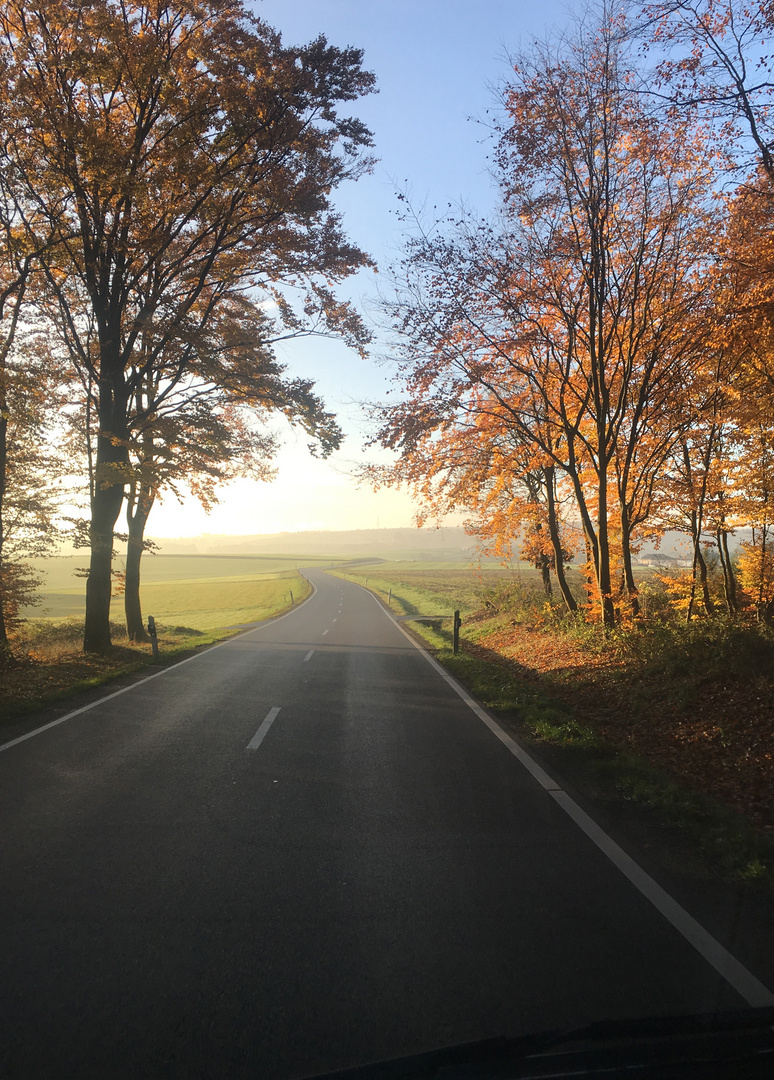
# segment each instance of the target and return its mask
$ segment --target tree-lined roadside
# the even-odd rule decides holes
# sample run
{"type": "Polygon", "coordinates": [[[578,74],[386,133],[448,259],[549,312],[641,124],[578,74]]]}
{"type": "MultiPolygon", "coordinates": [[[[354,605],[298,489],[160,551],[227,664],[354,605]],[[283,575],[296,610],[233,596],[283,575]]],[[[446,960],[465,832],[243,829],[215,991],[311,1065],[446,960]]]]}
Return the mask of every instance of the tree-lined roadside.
{"type": "Polygon", "coordinates": [[[335,286],[371,260],[347,238],[332,200],[334,189],[370,169],[371,133],[349,112],[350,104],[374,89],[374,75],[363,69],[360,49],[331,47],[323,37],[292,47],[237,0],[5,0],[0,6],[0,599],[0,650],[9,658],[5,612],[15,620],[20,599],[19,565],[56,526],[58,517],[43,497],[27,504],[21,528],[11,530],[9,508],[20,507],[29,493],[22,480],[32,463],[28,443],[47,439],[67,449],[48,471],[37,468],[38,488],[48,492],[69,475],[86,507],[75,538],[89,550],[84,648],[92,653],[109,649],[113,554],[119,516],[127,500],[126,613],[130,638],[144,637],[139,594],[139,568],[148,516],[160,491],[189,490],[211,507],[214,483],[239,473],[267,477],[276,441],[264,420],[278,413],[303,430],[323,456],[338,446],[342,432],[307,378],[290,377],[274,355],[278,339],[324,333],[362,351],[370,336],[350,304],[335,297],[335,286]],[[47,386],[43,388],[24,344],[43,362],[47,386]]]}
{"type": "Polygon", "coordinates": [[[707,1],[631,7],[625,14],[604,6],[580,15],[572,30],[532,44],[514,58],[493,125],[492,172],[498,187],[495,209],[485,218],[467,207],[453,208],[440,220],[406,209],[407,240],[382,309],[394,333],[395,397],[375,410],[381,425],[374,440],[397,454],[395,461],[366,470],[377,484],[406,484],[415,492],[424,518],[464,511],[483,548],[500,556],[527,551],[550,589],[552,575],[570,614],[582,607],[609,628],[646,615],[633,568],[637,550],[677,530],[692,550],[691,571],[673,582],[673,605],[686,621],[723,611],[774,623],[774,472],[771,233],[772,205],[771,9],[763,5],[707,1]],[[587,585],[579,598],[567,584],[564,565],[573,557],[581,562],[587,585]],[[723,568],[724,588],[719,604],[708,588],[708,550],[723,568]],[[647,62],[650,47],[668,60],[647,62]],[[729,542],[740,528],[749,535],[729,542]]]}

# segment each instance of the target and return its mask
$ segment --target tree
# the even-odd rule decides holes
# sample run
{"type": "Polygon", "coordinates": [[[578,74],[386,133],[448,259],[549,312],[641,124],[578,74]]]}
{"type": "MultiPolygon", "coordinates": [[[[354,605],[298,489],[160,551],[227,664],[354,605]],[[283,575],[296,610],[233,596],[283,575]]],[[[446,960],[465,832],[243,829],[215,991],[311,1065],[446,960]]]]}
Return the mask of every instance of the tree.
{"type": "Polygon", "coordinates": [[[743,453],[739,465],[744,481],[744,518],[752,526],[752,539],[741,543],[739,575],[742,586],[754,605],[759,618],[768,622],[774,621],[774,421],[770,416],[766,424],[761,423],[748,430],[743,453]]]}
{"type": "Polygon", "coordinates": [[[484,551],[511,557],[516,540],[520,541],[518,553],[521,560],[532,564],[541,574],[544,591],[549,600],[553,595],[551,572],[555,574],[567,611],[577,611],[577,602],[569,586],[564,567],[574,559],[574,553],[564,541],[565,530],[558,514],[555,467],[551,464],[518,468],[512,460],[507,465],[491,470],[477,487],[473,479],[468,500],[478,515],[469,530],[485,543],[484,551]]]}
{"type": "Polygon", "coordinates": [[[484,553],[510,560],[518,549],[519,557],[532,562],[540,570],[547,596],[552,596],[551,571],[555,576],[567,610],[577,611],[577,604],[566,578],[564,566],[574,558],[565,541],[565,529],[558,506],[555,465],[536,452],[532,443],[522,440],[507,416],[503,417],[498,402],[475,390],[458,399],[450,393],[443,419],[415,412],[422,409],[422,397],[377,411],[382,422],[381,437],[384,445],[402,450],[400,460],[388,466],[369,466],[364,473],[375,485],[409,484],[420,501],[418,517],[439,516],[463,509],[471,515],[464,525],[469,533],[477,538],[484,553]],[[416,427],[409,427],[408,412],[420,421],[416,427]]]}
{"type": "MultiPolygon", "coordinates": [[[[52,509],[46,474],[50,461],[41,440],[51,389],[51,373],[42,369],[33,349],[18,349],[20,327],[24,330],[26,297],[35,290],[36,256],[50,242],[46,233],[30,236],[18,220],[12,200],[8,199],[4,182],[0,175],[0,660],[9,656],[8,629],[17,621],[20,606],[33,602],[36,580],[19,560],[42,552],[50,535],[52,509]]],[[[31,309],[29,303],[26,307],[27,319],[31,309]]]]}
{"type": "MultiPolygon", "coordinates": [[[[771,418],[774,407],[774,272],[772,225],[774,221],[774,138],[770,38],[774,23],[771,6],[762,2],[743,4],[736,0],[668,0],[644,6],[643,39],[669,54],[655,69],[662,98],[673,112],[692,112],[713,127],[716,141],[726,157],[730,176],[747,173],[735,191],[726,198],[728,221],[719,253],[721,260],[716,280],[717,343],[724,353],[727,373],[723,386],[722,423],[716,415],[706,434],[703,462],[695,462],[694,476],[701,478],[700,499],[691,499],[701,524],[705,493],[714,488],[709,508],[723,572],[726,603],[730,613],[738,609],[735,575],[728,549],[728,519],[753,525],[754,544],[742,543],[743,583],[761,608],[765,593],[769,472],[768,455],[772,445],[771,418]]],[[[698,563],[706,607],[709,600],[698,535],[694,539],[694,572],[698,563]]]]}
{"type": "Polygon", "coordinates": [[[774,180],[774,128],[772,124],[772,58],[768,51],[768,38],[774,24],[770,5],[760,0],[750,3],[733,0],[662,0],[658,3],[643,5],[639,31],[647,49],[653,44],[660,50],[672,51],[677,45],[677,56],[669,56],[656,66],[657,83],[662,99],[675,110],[698,112],[717,126],[717,138],[732,164],[749,164],[748,146],[770,180],[774,180]]]}
{"type": "Polygon", "coordinates": [[[264,417],[279,413],[305,430],[314,441],[309,445],[313,453],[319,447],[325,456],[340,445],[341,433],[334,419],[314,392],[310,380],[287,378],[272,349],[272,323],[263,310],[242,294],[222,299],[204,331],[170,344],[155,365],[143,365],[143,357],[153,349],[151,333],[144,335],[137,356],[136,390],[128,415],[130,480],[128,486],[126,513],[128,532],[124,597],[128,636],[133,640],[145,640],[140,600],[140,564],[145,545],[145,528],[157,496],[167,488],[176,494],[184,484],[208,510],[217,502],[214,485],[244,474],[265,480],[271,474],[270,461],[276,450],[276,439],[266,430],[264,417]],[[187,354],[189,375],[183,384],[177,377],[182,353],[187,354]]]}
{"type": "MultiPolygon", "coordinates": [[[[284,289],[302,288],[307,313],[321,313],[331,330],[358,333],[351,310],[335,301],[330,285],[368,262],[365,255],[346,241],[330,200],[332,189],[369,166],[361,154],[371,135],[360,122],[338,112],[340,106],[373,89],[373,76],[362,70],[359,50],[330,48],[322,37],[302,48],[283,47],[279,36],[233,0],[5,0],[0,9],[2,169],[23,221],[34,212],[53,229],[57,242],[40,262],[60,312],[68,346],[93,397],[97,430],[90,526],[91,554],[86,596],[85,649],[102,650],[110,645],[109,614],[113,532],[130,476],[128,415],[138,381],[194,323],[203,332],[222,298],[241,288],[274,298],[282,313],[294,320],[284,289]],[[153,344],[140,365],[135,360],[149,328],[153,344]]],[[[180,354],[179,381],[185,381],[192,352],[180,354]]]]}
{"type": "Polygon", "coordinates": [[[393,309],[396,323],[406,338],[408,401],[388,412],[382,442],[410,456],[474,407],[486,410],[571,485],[590,557],[599,612],[606,627],[614,622],[613,567],[616,557],[622,562],[631,607],[639,610],[629,554],[635,531],[650,515],[654,486],[681,426],[676,418],[690,364],[701,346],[708,287],[703,272],[712,220],[706,198],[713,175],[703,147],[681,121],[657,121],[634,90],[621,22],[612,20],[556,48],[545,46],[519,63],[504,96],[506,115],[500,129],[495,160],[501,193],[500,217],[489,224],[454,223],[451,236],[425,235],[412,242],[402,268],[408,282],[393,309]]]}
{"type": "Polygon", "coordinates": [[[723,344],[736,363],[733,393],[739,404],[737,411],[742,427],[755,429],[760,422],[766,425],[774,413],[774,179],[759,171],[739,188],[728,202],[729,216],[721,250],[722,262],[719,273],[722,288],[723,344]]]}
{"type": "MultiPolygon", "coordinates": [[[[5,348],[0,351],[0,661],[11,657],[9,634],[21,621],[20,608],[37,603],[36,589],[40,582],[26,560],[46,554],[52,549],[57,531],[54,523],[57,510],[57,491],[53,482],[58,464],[50,442],[57,399],[54,375],[28,333],[17,334],[6,324],[5,348]]],[[[14,304],[21,307],[21,299],[17,293],[14,304]]]]}
{"type": "MultiPolygon", "coordinates": [[[[6,565],[7,512],[6,503],[10,478],[9,447],[10,425],[12,421],[11,403],[12,393],[12,377],[9,367],[9,356],[17,328],[23,295],[29,274],[29,263],[25,259],[21,266],[13,265],[3,269],[10,270],[0,288],[0,325],[2,329],[2,339],[0,343],[0,655],[7,655],[9,647],[7,632],[7,611],[9,602],[17,590],[12,588],[9,579],[9,570],[6,565]],[[10,308],[10,317],[6,314],[10,308]]],[[[6,245],[6,253],[10,253],[6,245]]]]}

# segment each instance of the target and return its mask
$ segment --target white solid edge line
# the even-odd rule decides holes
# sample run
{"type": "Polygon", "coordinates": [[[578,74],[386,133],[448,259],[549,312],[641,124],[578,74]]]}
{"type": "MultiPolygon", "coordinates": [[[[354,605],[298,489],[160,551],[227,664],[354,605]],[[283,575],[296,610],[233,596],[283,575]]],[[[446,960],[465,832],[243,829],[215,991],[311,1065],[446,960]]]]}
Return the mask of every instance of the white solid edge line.
{"type": "Polygon", "coordinates": [[[557,803],[595,844],[618,868],[637,889],[722,976],[751,1006],[761,1007],[774,1005],[774,995],[696,920],[601,828],[593,820],[565,791],[559,789],[549,792],[557,803]]]}
{"type": "Polygon", "coordinates": [[[737,992],[752,1007],[774,1006],[774,994],[705,929],[595,822],[534,760],[468,693],[397,621],[370,590],[365,589],[382,611],[468,706],[486,725],[598,848],[681,935],[737,992]]]}
{"type": "Polygon", "coordinates": [[[273,707],[264,719],[256,733],[246,747],[247,750],[257,750],[268,732],[280,710],[280,707],[273,707]]]}
{"type": "Polygon", "coordinates": [[[240,639],[261,629],[266,625],[278,622],[296,612],[316,594],[318,588],[310,581],[313,590],[303,602],[284,614],[240,634],[221,641],[185,659],[172,664],[153,674],[145,677],[130,685],[103,697],[92,703],[70,712],[5,743],[0,745],[0,753],[103,704],[206,654],[240,639]]]}

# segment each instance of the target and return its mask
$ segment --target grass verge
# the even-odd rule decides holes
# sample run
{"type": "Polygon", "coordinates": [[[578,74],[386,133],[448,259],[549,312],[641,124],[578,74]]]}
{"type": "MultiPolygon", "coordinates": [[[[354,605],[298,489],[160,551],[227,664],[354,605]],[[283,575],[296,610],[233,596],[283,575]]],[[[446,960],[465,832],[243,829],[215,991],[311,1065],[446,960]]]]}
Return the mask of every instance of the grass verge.
{"type": "MultiPolygon", "coordinates": [[[[575,635],[548,625],[536,631],[497,610],[481,610],[485,590],[457,593],[464,620],[461,653],[453,656],[450,622],[408,624],[439,661],[509,730],[532,749],[571,786],[666,864],[697,877],[740,881],[774,893],[774,833],[771,828],[771,771],[761,772],[761,785],[768,785],[768,797],[755,802],[755,785],[736,777],[734,753],[741,754],[729,721],[720,726],[712,708],[734,709],[731,699],[723,700],[722,690],[734,695],[755,723],[769,706],[770,691],[761,684],[770,656],[757,635],[745,644],[742,631],[714,626],[680,635],[680,647],[665,629],[600,646],[599,638],[582,626],[575,635]]],[[[446,590],[437,590],[431,576],[406,582],[402,573],[381,569],[367,584],[398,614],[434,613],[430,608],[447,600],[446,590]]],[[[339,573],[364,585],[363,577],[339,573]]],[[[747,756],[752,734],[746,733],[747,756]]]]}

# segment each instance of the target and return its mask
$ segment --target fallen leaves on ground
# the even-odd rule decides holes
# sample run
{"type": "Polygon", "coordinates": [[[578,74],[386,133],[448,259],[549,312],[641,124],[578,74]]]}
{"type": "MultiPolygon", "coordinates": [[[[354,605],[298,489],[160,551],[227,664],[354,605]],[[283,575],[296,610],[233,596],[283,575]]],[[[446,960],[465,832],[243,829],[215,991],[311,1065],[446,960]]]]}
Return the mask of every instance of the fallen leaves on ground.
{"type": "Polygon", "coordinates": [[[107,655],[87,654],[81,652],[65,653],[53,659],[37,657],[34,653],[17,657],[0,667],[0,718],[5,718],[32,709],[48,699],[64,693],[92,680],[99,680],[113,672],[124,671],[145,661],[147,651],[140,647],[128,647],[116,646],[107,655]]]}
{"type": "Polygon", "coordinates": [[[610,653],[591,651],[568,636],[516,625],[483,633],[476,644],[465,644],[470,653],[503,663],[514,673],[573,709],[577,718],[616,747],[630,749],[707,794],[717,797],[745,814],[759,827],[774,829],[774,691],[772,677],[758,675],[748,680],[731,681],[721,670],[696,682],[689,677],[666,680],[644,674],[636,665],[610,653]]]}

